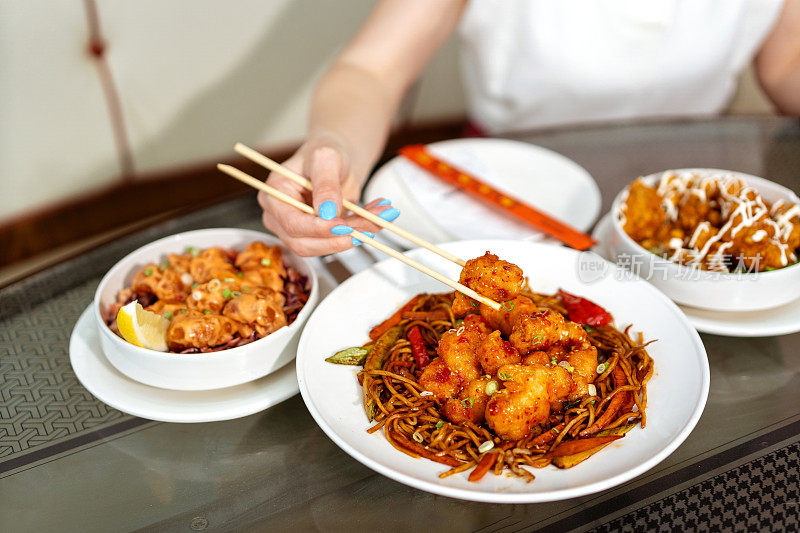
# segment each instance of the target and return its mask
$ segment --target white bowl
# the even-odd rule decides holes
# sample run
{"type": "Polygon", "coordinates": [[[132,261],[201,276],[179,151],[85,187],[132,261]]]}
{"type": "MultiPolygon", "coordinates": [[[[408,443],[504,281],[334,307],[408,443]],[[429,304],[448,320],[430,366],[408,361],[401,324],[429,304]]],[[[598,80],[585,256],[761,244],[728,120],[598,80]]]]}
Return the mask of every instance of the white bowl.
{"type": "Polygon", "coordinates": [[[103,311],[115,302],[119,291],[129,286],[135,273],[147,263],[161,263],[169,253],[182,253],[188,245],[200,248],[219,246],[240,250],[253,241],[260,240],[272,245],[282,244],[277,238],[257,231],[231,228],[216,228],[185,232],[163,238],[136,250],[119,261],[102,279],[96,291],[93,306],[96,325],[100,333],[101,344],[106,357],[120,372],[137,381],[156,387],[177,390],[210,390],[239,385],[258,379],[280,368],[294,359],[301,329],[319,299],[318,280],[310,262],[296,255],[284,247],[283,257],[286,263],[308,278],[311,288],[309,299],[293,323],[249,344],[216,352],[188,354],[165,353],[138,347],[120,338],[106,324],[103,311]]]}
{"type": "MultiPolygon", "coordinates": [[[[679,264],[652,253],[638,244],[623,230],[620,218],[620,210],[627,187],[614,198],[611,212],[613,224],[608,249],[619,265],[633,266],[637,274],[651,283],[676,302],[694,307],[719,311],[753,311],[777,307],[800,298],[800,263],[772,271],[753,273],[720,273],[701,270],[679,264]]],[[[738,172],[718,169],[677,169],[670,172],[695,172],[716,175],[734,175],[760,193],[765,200],[771,203],[779,199],[800,203],[796,194],[787,188],[762,178],[738,172]]],[[[663,172],[658,172],[642,178],[651,185],[659,180],[663,172]]]]}

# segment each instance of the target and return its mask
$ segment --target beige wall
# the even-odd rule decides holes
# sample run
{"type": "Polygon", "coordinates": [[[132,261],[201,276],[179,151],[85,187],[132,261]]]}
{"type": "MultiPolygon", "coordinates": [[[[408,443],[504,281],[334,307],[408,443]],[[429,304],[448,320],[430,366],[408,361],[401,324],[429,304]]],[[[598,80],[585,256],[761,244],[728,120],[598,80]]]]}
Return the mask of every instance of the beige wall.
{"type": "MultiPolygon", "coordinates": [[[[361,24],[375,2],[371,0],[239,0],[230,3],[213,0],[103,0],[98,3],[99,20],[107,43],[107,61],[118,89],[136,172],[144,175],[194,162],[218,160],[231,154],[233,142],[239,140],[258,146],[280,146],[295,143],[303,137],[311,87],[330,60],[361,24]]],[[[83,1],[27,0],[0,4],[0,221],[114,183],[121,174],[106,103],[94,59],[86,51],[88,35],[83,1]]],[[[437,58],[422,81],[412,115],[414,120],[431,120],[463,114],[465,104],[458,85],[455,47],[450,43],[437,58]]]]}

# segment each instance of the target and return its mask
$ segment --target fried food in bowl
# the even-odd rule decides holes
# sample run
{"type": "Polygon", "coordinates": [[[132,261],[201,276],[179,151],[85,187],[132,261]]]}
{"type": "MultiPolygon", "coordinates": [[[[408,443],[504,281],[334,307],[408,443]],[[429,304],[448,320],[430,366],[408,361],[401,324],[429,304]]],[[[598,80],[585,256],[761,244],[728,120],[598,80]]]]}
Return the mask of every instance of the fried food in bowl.
{"type": "Polygon", "coordinates": [[[800,266],[798,262],[800,243],[800,199],[790,190],[770,181],[743,173],[713,169],[680,169],[656,173],[636,180],[616,196],[612,207],[613,231],[609,247],[617,263],[630,269],[649,281],[678,303],[701,308],[723,311],[750,311],[776,307],[800,298],[800,266]]]}

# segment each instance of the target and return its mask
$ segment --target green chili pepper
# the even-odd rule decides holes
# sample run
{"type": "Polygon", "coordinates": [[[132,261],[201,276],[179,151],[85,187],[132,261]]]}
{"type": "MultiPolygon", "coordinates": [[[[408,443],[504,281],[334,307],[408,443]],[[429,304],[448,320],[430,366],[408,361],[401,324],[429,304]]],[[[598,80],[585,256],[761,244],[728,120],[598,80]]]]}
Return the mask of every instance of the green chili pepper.
{"type": "Polygon", "coordinates": [[[345,365],[356,365],[360,366],[364,365],[366,359],[372,348],[371,346],[367,347],[362,347],[351,347],[340,351],[325,359],[326,362],[345,365]]]}

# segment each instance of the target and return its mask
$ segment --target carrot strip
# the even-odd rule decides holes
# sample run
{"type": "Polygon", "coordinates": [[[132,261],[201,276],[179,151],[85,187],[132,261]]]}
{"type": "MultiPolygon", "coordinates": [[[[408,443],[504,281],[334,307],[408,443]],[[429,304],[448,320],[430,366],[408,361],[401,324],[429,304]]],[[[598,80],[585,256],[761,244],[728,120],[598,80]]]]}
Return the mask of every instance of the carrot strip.
{"type": "Polygon", "coordinates": [[[439,456],[419,445],[410,441],[402,435],[396,432],[391,432],[391,438],[395,440],[399,445],[416,454],[427,459],[453,467],[459,466],[461,462],[449,456],[439,456]]]}
{"type": "Polygon", "coordinates": [[[495,452],[496,453],[490,453],[484,456],[469,475],[468,480],[471,482],[477,482],[489,471],[494,464],[499,454],[495,452]]]}
{"type": "Polygon", "coordinates": [[[410,311],[424,295],[417,295],[410,300],[399,309],[396,312],[383,322],[372,328],[369,334],[370,339],[375,340],[392,327],[400,323],[403,313],[410,311]]]}
{"type": "Polygon", "coordinates": [[[531,441],[530,446],[534,446],[547,444],[553,441],[565,426],[565,424],[563,423],[548,431],[541,434],[535,438],[531,441]]]}
{"type": "Polygon", "coordinates": [[[587,451],[597,447],[602,446],[623,437],[623,435],[606,435],[608,436],[593,437],[584,439],[572,440],[563,442],[543,456],[547,458],[563,457],[572,455],[587,451]]]}
{"type": "MultiPolygon", "coordinates": [[[[602,415],[588,428],[580,432],[580,437],[586,437],[594,435],[614,420],[621,407],[627,402],[628,396],[631,392],[625,391],[615,395],[608,404],[602,415]]],[[[626,385],[627,381],[624,371],[618,364],[614,369],[611,376],[616,388],[626,385]]]]}

